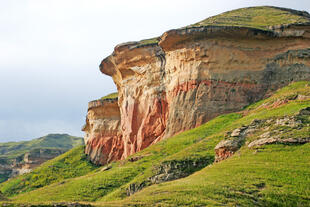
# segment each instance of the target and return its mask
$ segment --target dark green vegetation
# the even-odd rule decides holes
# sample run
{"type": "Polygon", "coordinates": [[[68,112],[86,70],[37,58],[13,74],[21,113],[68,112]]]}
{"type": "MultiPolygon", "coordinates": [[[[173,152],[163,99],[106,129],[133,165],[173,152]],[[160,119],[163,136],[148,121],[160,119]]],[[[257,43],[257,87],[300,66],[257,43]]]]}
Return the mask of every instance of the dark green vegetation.
{"type": "Polygon", "coordinates": [[[244,111],[220,116],[197,128],[179,134],[149,147],[123,161],[115,162],[96,170],[92,167],[82,167],[88,169],[81,174],[85,175],[78,178],[76,174],[65,174],[77,167],[85,164],[85,159],[77,158],[81,156],[82,151],[71,154],[67,153],[37,169],[37,175],[51,177],[53,184],[37,189],[29,187],[35,182],[36,177],[29,177],[26,193],[19,192],[13,184],[21,181],[22,177],[17,178],[2,184],[1,190],[12,199],[14,203],[64,201],[96,201],[95,205],[109,206],[203,206],[207,205],[214,206],[222,205],[237,206],[310,206],[310,144],[295,144],[291,145],[277,144],[265,145],[254,148],[246,147],[249,142],[259,138],[260,132],[255,133],[247,139],[243,146],[231,157],[221,162],[214,164],[214,147],[225,138],[226,133],[244,125],[249,125],[254,119],[263,120],[273,120],[264,125],[265,132],[284,129],[282,136],[297,137],[310,137],[309,117],[296,115],[303,109],[310,106],[310,81],[291,84],[275,93],[272,97],[247,107],[244,111]],[[55,160],[68,158],[76,160],[74,168],[72,164],[65,165],[69,170],[60,171],[64,166],[51,174],[42,171],[53,167],[55,160]],[[300,124],[297,128],[279,126],[275,128],[274,124],[277,119],[300,116],[300,124]],[[54,178],[55,174],[64,174],[68,176],[54,178]]]}
{"type": "Polygon", "coordinates": [[[109,99],[114,99],[118,98],[118,94],[116,91],[115,93],[111,93],[101,98],[102,100],[109,99]]]}
{"type": "Polygon", "coordinates": [[[263,6],[259,7],[255,7],[243,8],[231,11],[226,12],[206,19],[195,24],[189,26],[187,27],[210,26],[230,26],[247,27],[260,29],[264,30],[268,30],[270,26],[274,26],[283,25],[293,24],[310,23],[310,16],[308,13],[299,11],[274,7],[263,6]]]}

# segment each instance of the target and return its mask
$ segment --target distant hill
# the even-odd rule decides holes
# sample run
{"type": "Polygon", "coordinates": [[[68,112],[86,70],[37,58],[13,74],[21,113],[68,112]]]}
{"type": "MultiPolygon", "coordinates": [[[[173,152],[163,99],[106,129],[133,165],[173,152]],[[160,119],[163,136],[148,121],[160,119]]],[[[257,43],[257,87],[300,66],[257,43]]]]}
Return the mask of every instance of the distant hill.
{"type": "Polygon", "coordinates": [[[14,142],[0,143],[0,182],[6,181],[8,178],[31,171],[34,168],[38,166],[47,160],[51,159],[65,152],[74,147],[84,144],[82,138],[78,137],[71,136],[67,134],[51,134],[35,139],[28,141],[14,142]]]}

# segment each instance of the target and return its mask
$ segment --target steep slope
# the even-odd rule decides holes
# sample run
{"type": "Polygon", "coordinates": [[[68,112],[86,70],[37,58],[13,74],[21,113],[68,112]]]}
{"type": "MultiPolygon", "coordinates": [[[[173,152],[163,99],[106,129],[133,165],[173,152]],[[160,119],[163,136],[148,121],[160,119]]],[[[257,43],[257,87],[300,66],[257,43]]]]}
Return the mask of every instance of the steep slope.
{"type": "Polygon", "coordinates": [[[115,98],[111,106],[111,99],[98,100],[101,104],[94,105],[90,102],[85,131],[86,152],[94,163],[103,165],[114,160],[124,159],[133,154],[161,140],[172,136],[183,131],[194,128],[221,114],[238,111],[250,104],[269,96],[276,90],[294,81],[305,80],[310,80],[310,15],[305,12],[273,7],[253,7],[231,11],[212,17],[193,25],[165,32],[161,37],[135,42],[124,43],[116,46],[113,53],[102,61],[100,67],[101,72],[112,77],[118,89],[118,99],[115,98]],[[113,113],[102,116],[103,111],[107,112],[113,108],[113,113]]]}
{"type": "Polygon", "coordinates": [[[309,143],[301,142],[264,145],[255,147],[248,147],[253,141],[262,139],[263,134],[273,137],[277,133],[283,141],[288,138],[297,139],[310,139],[310,81],[294,83],[280,90],[269,98],[252,105],[240,112],[220,116],[194,129],[179,134],[161,141],[122,161],[114,162],[84,176],[66,180],[26,193],[22,193],[10,199],[17,203],[32,203],[66,201],[99,201],[95,205],[104,206],[158,206],[222,205],[261,206],[265,204],[295,206],[307,206],[310,200],[309,177],[310,173],[309,158],[310,147],[309,143]],[[232,153],[230,157],[223,161],[216,163],[214,162],[217,155],[215,148],[221,141],[231,139],[232,132],[243,127],[249,128],[254,125],[253,131],[247,135],[237,150],[232,153]]]}
{"type": "Polygon", "coordinates": [[[239,149],[227,160],[215,163],[186,178],[149,187],[120,202],[106,203],[100,203],[104,206],[193,206],[304,206],[310,205],[310,139],[310,82],[303,88],[305,83],[297,83],[283,89],[272,97],[251,106],[241,113],[246,115],[234,123],[222,136],[224,142],[230,139],[229,135],[237,129],[245,128],[249,129],[239,149]],[[267,139],[273,139],[274,142],[261,142],[267,139]]]}
{"type": "Polygon", "coordinates": [[[29,172],[34,168],[38,166],[44,162],[60,155],[72,148],[83,144],[83,138],[71,136],[67,134],[49,134],[49,135],[39,138],[28,141],[1,143],[0,144],[0,182],[4,181],[11,177],[21,174],[29,172]]]}

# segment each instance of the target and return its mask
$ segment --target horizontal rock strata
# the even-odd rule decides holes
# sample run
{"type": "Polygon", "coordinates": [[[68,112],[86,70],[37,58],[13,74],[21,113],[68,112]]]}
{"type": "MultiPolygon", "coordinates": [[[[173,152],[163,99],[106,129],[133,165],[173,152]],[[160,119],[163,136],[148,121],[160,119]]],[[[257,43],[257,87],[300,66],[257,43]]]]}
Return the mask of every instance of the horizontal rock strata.
{"type": "Polygon", "coordinates": [[[90,103],[85,131],[86,152],[94,163],[104,164],[112,160],[123,159],[162,139],[198,126],[221,114],[237,111],[250,104],[268,96],[277,89],[284,86],[293,81],[310,80],[310,26],[306,24],[273,27],[268,31],[243,27],[213,26],[195,27],[172,30],[165,33],[159,38],[150,43],[136,42],[127,43],[116,46],[113,54],[103,60],[100,65],[101,72],[112,77],[118,89],[118,100],[112,100],[90,103]]]}
{"type": "Polygon", "coordinates": [[[105,100],[98,100],[90,102],[88,108],[88,112],[86,121],[86,125],[82,129],[85,133],[84,141],[87,143],[85,149],[85,153],[89,155],[93,163],[97,164],[101,164],[106,163],[112,160],[116,160],[121,158],[123,151],[123,147],[122,136],[120,132],[120,112],[117,99],[107,99],[105,100]]]}

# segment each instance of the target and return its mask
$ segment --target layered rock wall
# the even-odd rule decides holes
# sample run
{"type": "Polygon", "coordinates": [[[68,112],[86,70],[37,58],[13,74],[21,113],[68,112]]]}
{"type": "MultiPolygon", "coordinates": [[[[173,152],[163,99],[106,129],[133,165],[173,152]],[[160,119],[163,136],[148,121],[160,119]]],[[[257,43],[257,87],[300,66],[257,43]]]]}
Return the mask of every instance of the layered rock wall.
{"type": "Polygon", "coordinates": [[[113,54],[102,61],[100,69],[103,73],[112,77],[118,89],[118,100],[103,102],[95,107],[89,107],[86,128],[86,152],[94,163],[104,164],[112,160],[123,159],[136,152],[162,139],[183,131],[196,127],[221,114],[240,110],[244,107],[269,95],[277,89],[293,81],[310,80],[310,25],[292,25],[283,27],[276,27],[272,30],[266,31],[242,27],[218,27],[209,26],[179,29],[166,32],[159,39],[159,43],[155,40],[150,43],[132,42],[116,46],[113,54]]]}
{"type": "Polygon", "coordinates": [[[107,99],[105,100],[98,100],[90,102],[88,108],[88,112],[87,116],[86,123],[82,130],[85,132],[84,140],[86,144],[85,151],[91,158],[93,163],[97,164],[101,164],[109,162],[112,160],[116,160],[121,158],[123,153],[123,146],[122,137],[120,129],[120,110],[118,106],[118,99],[107,99]]]}

